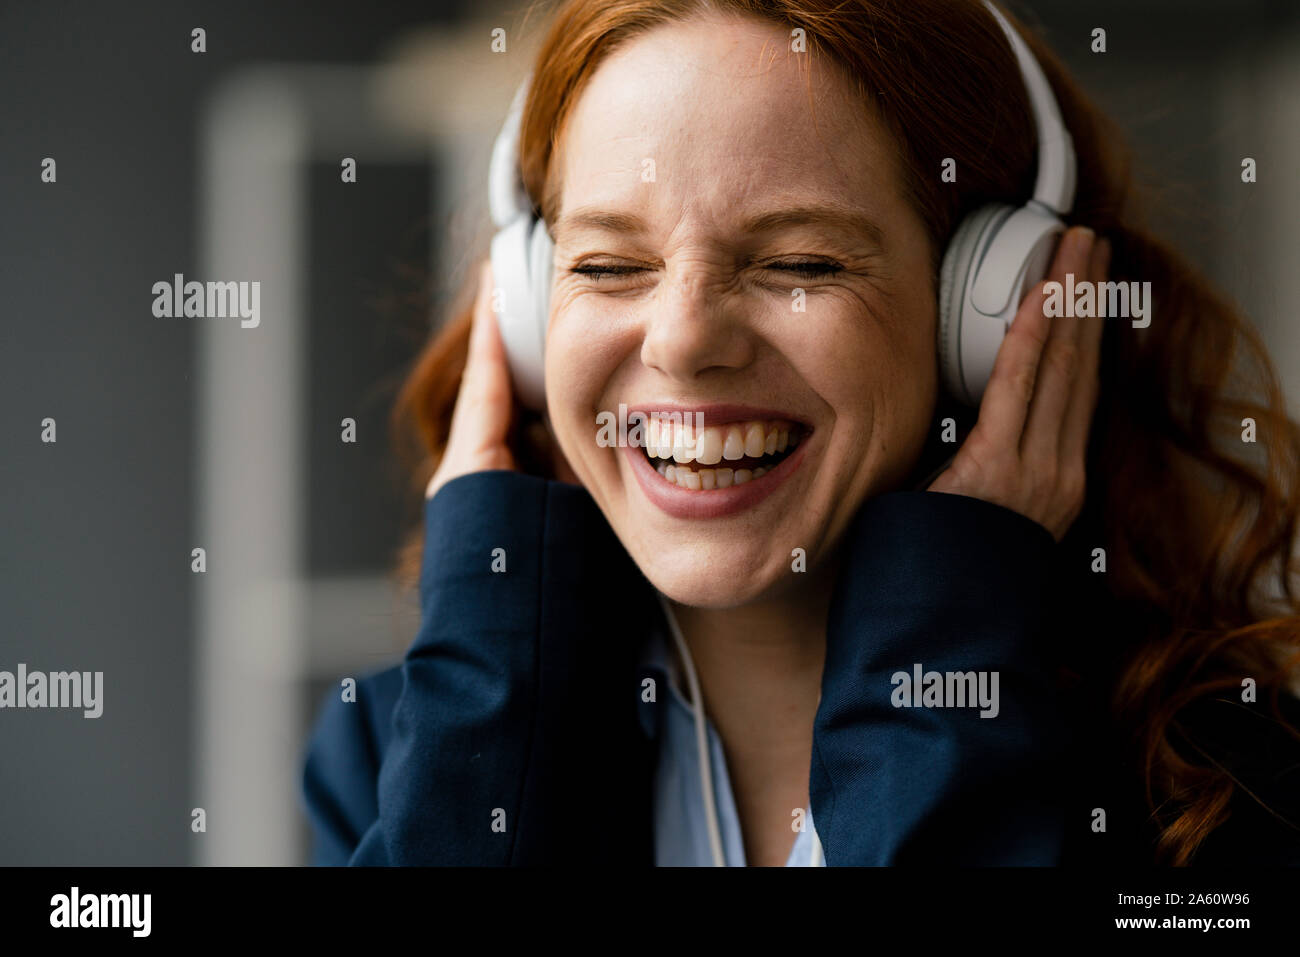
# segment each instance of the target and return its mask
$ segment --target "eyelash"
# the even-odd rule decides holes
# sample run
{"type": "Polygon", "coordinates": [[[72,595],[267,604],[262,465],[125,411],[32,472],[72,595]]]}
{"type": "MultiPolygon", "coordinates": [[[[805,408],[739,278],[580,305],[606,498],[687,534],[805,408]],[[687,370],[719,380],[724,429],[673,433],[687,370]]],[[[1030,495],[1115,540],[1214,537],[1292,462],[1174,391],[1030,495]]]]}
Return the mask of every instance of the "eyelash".
{"type": "MultiPolygon", "coordinates": [[[[819,262],[779,262],[770,264],[766,268],[793,273],[805,279],[823,278],[843,271],[844,267],[837,263],[819,262]]],[[[640,267],[581,265],[570,268],[570,273],[586,276],[596,281],[605,276],[627,276],[644,270],[640,267]]]]}

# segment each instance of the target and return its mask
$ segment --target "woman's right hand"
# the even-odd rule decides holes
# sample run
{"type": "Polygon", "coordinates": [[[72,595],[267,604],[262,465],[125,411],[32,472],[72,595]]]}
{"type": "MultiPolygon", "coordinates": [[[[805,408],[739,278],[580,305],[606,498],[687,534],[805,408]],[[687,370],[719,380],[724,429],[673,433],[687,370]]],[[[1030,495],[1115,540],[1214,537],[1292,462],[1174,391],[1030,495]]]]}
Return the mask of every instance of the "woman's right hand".
{"type": "Polygon", "coordinates": [[[490,260],[482,264],[478,294],[474,304],[467,359],[453,413],[447,445],[439,465],[426,489],[426,499],[432,498],[441,487],[452,479],[475,472],[489,470],[516,470],[516,464],[507,442],[513,407],[509,367],[496,318],[492,311],[493,283],[490,260]]]}

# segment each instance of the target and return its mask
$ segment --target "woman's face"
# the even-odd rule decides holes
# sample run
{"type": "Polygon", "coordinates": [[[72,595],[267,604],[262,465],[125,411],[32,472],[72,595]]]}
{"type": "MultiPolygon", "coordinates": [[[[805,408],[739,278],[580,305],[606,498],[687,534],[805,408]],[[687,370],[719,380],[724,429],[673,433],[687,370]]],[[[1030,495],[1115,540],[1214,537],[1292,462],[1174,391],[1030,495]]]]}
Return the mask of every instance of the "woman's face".
{"type": "Polygon", "coordinates": [[[893,142],[838,73],[810,63],[810,54],[789,52],[790,37],[778,27],[740,19],[707,19],[660,27],[622,46],[601,64],[573,107],[556,159],[560,202],[550,229],[557,245],[544,370],[554,432],[567,459],[647,578],[671,599],[695,606],[728,607],[777,594],[808,579],[794,571],[794,549],[803,549],[809,573],[829,554],[863,500],[896,487],[920,455],[936,397],[935,315],[929,241],[922,221],[907,201],[893,142]],[[622,406],[633,438],[647,431],[655,448],[611,446],[622,406]],[[637,430],[638,413],[664,413],[660,425],[637,430]]]}

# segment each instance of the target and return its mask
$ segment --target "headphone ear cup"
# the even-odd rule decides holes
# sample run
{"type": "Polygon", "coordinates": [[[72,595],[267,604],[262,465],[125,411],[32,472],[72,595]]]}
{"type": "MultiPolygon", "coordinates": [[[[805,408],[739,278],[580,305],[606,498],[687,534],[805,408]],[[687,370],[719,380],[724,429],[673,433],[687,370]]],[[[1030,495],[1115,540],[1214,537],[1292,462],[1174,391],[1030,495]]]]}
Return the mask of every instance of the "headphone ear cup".
{"type": "MultiPolygon", "coordinates": [[[[515,396],[524,406],[541,411],[545,406],[543,375],[544,320],[538,318],[536,283],[531,278],[542,271],[534,263],[534,257],[541,255],[532,215],[521,215],[496,233],[491,244],[493,281],[502,298],[496,315],[511,374],[515,396]]],[[[546,271],[546,291],[549,295],[550,272],[546,271]]],[[[544,224],[539,231],[545,234],[544,224]]]]}
{"type": "MultiPolygon", "coordinates": [[[[539,218],[534,220],[529,237],[529,263],[528,276],[529,294],[532,299],[531,314],[537,328],[535,341],[539,347],[535,358],[540,381],[544,366],[544,348],[549,316],[549,304],[554,268],[554,245],[544,221],[539,218]]],[[[543,391],[540,408],[545,405],[543,391]]]]}
{"type": "Polygon", "coordinates": [[[938,346],[941,381],[947,393],[965,405],[978,405],[979,396],[973,395],[966,382],[972,358],[963,351],[963,322],[966,317],[965,304],[974,278],[990,239],[1016,208],[1003,204],[988,204],[968,214],[959,225],[946,249],[941,269],[938,302],[938,346]]]}

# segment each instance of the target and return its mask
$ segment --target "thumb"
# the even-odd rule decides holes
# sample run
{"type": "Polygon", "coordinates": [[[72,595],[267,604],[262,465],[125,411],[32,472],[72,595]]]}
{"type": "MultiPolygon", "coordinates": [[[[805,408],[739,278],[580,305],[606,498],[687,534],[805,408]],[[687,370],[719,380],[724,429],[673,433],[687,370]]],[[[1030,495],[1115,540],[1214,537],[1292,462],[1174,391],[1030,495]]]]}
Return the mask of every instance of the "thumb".
{"type": "Polygon", "coordinates": [[[455,444],[467,451],[483,451],[505,445],[513,409],[513,402],[507,358],[493,307],[494,292],[491,265],[489,260],[481,267],[479,291],[475,302],[466,364],[453,417],[449,444],[455,444]]]}
{"type": "Polygon", "coordinates": [[[508,435],[513,412],[513,402],[508,363],[493,307],[493,280],[489,260],[481,268],[479,289],[473,308],[467,356],[452,417],[447,443],[440,463],[426,488],[426,498],[432,498],[439,488],[455,477],[483,470],[514,469],[514,461],[508,445],[508,435]]]}

